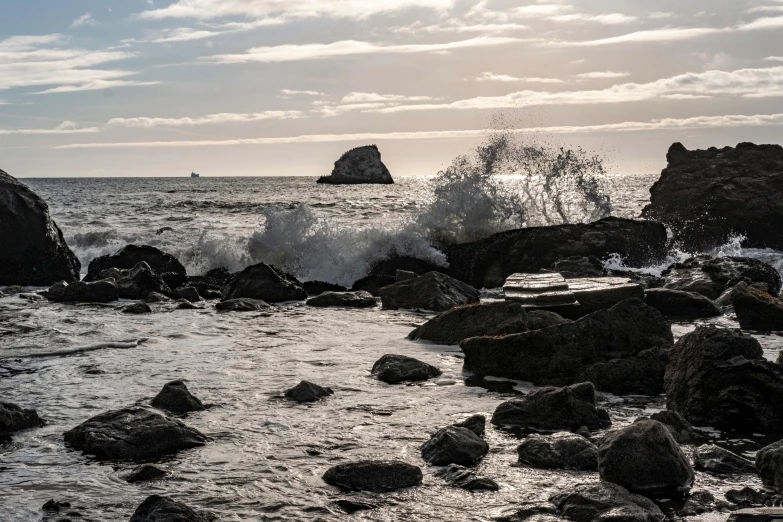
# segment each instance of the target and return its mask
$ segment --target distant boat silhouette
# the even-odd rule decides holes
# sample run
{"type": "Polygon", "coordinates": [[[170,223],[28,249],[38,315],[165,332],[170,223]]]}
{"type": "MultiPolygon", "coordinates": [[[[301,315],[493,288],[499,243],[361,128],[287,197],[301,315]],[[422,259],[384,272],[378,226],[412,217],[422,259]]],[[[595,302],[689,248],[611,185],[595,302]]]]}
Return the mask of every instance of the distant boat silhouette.
{"type": "Polygon", "coordinates": [[[194,172],[192,172],[190,176],[192,178],[198,178],[199,176],[200,175],[194,172]]]}

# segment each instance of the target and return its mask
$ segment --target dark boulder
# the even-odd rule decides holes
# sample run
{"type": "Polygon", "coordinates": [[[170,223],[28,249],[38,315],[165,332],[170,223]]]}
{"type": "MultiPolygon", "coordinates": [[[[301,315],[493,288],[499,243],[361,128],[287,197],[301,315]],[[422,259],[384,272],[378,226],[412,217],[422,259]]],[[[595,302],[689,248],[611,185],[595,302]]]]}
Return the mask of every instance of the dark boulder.
{"type": "Polygon", "coordinates": [[[554,312],[543,310],[532,310],[527,313],[527,325],[529,331],[537,330],[572,322],[570,319],[567,319],[554,312]]]}
{"type": "Polygon", "coordinates": [[[209,270],[206,274],[199,276],[188,276],[186,285],[195,287],[201,297],[208,298],[207,293],[210,291],[220,292],[232,276],[228,269],[222,267],[209,270]]]}
{"type": "Polygon", "coordinates": [[[507,302],[494,302],[492,303],[460,306],[441,313],[415,329],[408,335],[409,339],[421,339],[440,344],[452,345],[458,344],[465,339],[478,336],[493,336],[513,334],[528,331],[527,315],[524,308],[517,303],[507,302]]]}
{"type": "Polygon", "coordinates": [[[644,302],[660,311],[666,318],[678,320],[691,320],[715,317],[723,314],[714,301],[700,294],[665,288],[646,289],[644,302]]]}
{"type": "Polygon", "coordinates": [[[185,273],[177,272],[165,272],[160,274],[160,277],[169,288],[172,289],[178,288],[182,286],[188,286],[188,282],[189,278],[185,273]]]}
{"type": "Polygon", "coordinates": [[[377,361],[372,368],[371,373],[380,380],[389,384],[397,384],[408,381],[412,382],[423,381],[435,377],[440,376],[442,372],[436,367],[413,358],[400,355],[387,354],[377,361]]]}
{"type": "Polygon", "coordinates": [[[157,292],[152,292],[146,296],[144,300],[147,303],[161,303],[171,301],[171,299],[167,296],[157,292]]]}
{"type": "Polygon", "coordinates": [[[520,464],[543,469],[561,469],[585,471],[596,471],[598,467],[598,449],[596,445],[580,435],[570,434],[556,434],[551,436],[531,435],[524,439],[517,448],[520,464]]]}
{"type": "Polygon", "coordinates": [[[196,302],[201,300],[201,296],[196,288],[191,286],[182,286],[175,288],[172,293],[173,297],[180,299],[185,299],[191,302],[196,302]]]}
{"type": "Polygon", "coordinates": [[[332,389],[323,387],[304,380],[297,385],[289,389],[285,393],[285,397],[286,397],[300,403],[311,402],[315,402],[324,397],[332,395],[334,393],[332,389]]]}
{"type": "Polygon", "coordinates": [[[140,407],[132,407],[107,412],[94,417],[64,433],[65,442],[74,449],[96,456],[99,460],[136,460],[156,458],[182,450],[205,445],[208,438],[195,429],[187,426],[177,420],[170,419],[158,413],[140,407]]]}
{"type": "Polygon", "coordinates": [[[249,298],[261,300],[272,303],[286,301],[303,300],[307,298],[307,294],[302,288],[300,283],[295,278],[264,263],[260,263],[248,267],[235,275],[223,289],[222,300],[227,300],[241,298],[249,298]]]}
{"type": "Polygon", "coordinates": [[[328,484],[344,490],[353,491],[386,492],[420,485],[422,481],[422,473],[419,467],[400,461],[388,461],[368,460],[341,464],[330,468],[323,476],[323,480],[328,484]]]}
{"type": "Polygon", "coordinates": [[[178,299],[176,309],[179,310],[197,310],[204,309],[200,306],[196,305],[185,299],[178,299]]]}
{"type": "Polygon", "coordinates": [[[433,271],[443,271],[444,268],[430,262],[415,258],[404,256],[393,256],[375,264],[366,276],[356,281],[351,288],[352,291],[366,291],[375,296],[379,296],[379,288],[397,283],[397,272],[402,271],[411,272],[417,275],[421,275],[433,271]]]}
{"type": "Polygon", "coordinates": [[[170,272],[186,275],[186,269],[174,256],[151,246],[139,246],[130,244],[126,246],[114,254],[98,257],[92,260],[88,267],[88,273],[85,277],[84,281],[95,281],[100,279],[101,272],[110,268],[116,268],[125,270],[134,268],[139,263],[143,261],[147,263],[152,270],[159,275],[170,272]]]}
{"type": "Polygon", "coordinates": [[[6,402],[0,402],[0,439],[6,438],[15,432],[27,429],[44,426],[44,422],[33,409],[24,409],[15,404],[6,402]]]}
{"type": "Polygon", "coordinates": [[[464,420],[460,422],[453,424],[454,427],[465,428],[473,432],[478,436],[483,438],[485,434],[486,422],[486,417],[483,415],[477,414],[471,416],[464,420]]]}
{"type": "Polygon", "coordinates": [[[215,308],[220,311],[234,311],[238,312],[261,311],[270,311],[274,310],[274,306],[269,304],[264,301],[258,299],[244,298],[238,298],[221,301],[215,304],[215,308]]]}
{"type": "Polygon", "coordinates": [[[0,169],[0,251],[0,285],[48,286],[62,280],[68,282],[79,280],[81,265],[78,259],[66,244],[62,232],[51,218],[47,204],[29,188],[0,169]]]}
{"type": "Polygon", "coordinates": [[[780,236],[780,217],[783,213],[783,147],[776,145],[757,145],[742,142],[736,148],[728,147],[689,151],[681,143],[674,143],[667,153],[668,165],[657,182],[650,188],[651,202],[643,210],[642,217],[660,221],[671,227],[676,241],[689,251],[704,251],[727,242],[730,238],[739,234],[747,237],[743,243],[746,247],[783,249],[783,240],[780,236]]]}
{"type": "Polygon", "coordinates": [[[567,279],[573,278],[590,277],[601,277],[605,275],[604,265],[599,259],[594,256],[574,256],[561,259],[552,264],[550,268],[553,271],[559,273],[567,279]]]}
{"type": "Polygon", "coordinates": [[[734,429],[744,432],[772,432],[783,431],[783,366],[764,360],[762,348],[757,340],[736,330],[708,326],[701,327],[681,337],[670,351],[670,361],[666,371],[665,382],[668,409],[676,411],[695,425],[715,427],[721,429],[734,429]]]}
{"type": "Polygon", "coordinates": [[[694,467],[698,470],[708,471],[715,474],[729,474],[756,473],[756,468],[754,463],[730,451],[715,445],[710,444],[698,447],[694,453],[694,467]]]}
{"type": "Polygon", "coordinates": [[[143,482],[158,480],[165,478],[168,474],[165,470],[157,466],[149,464],[144,464],[135,468],[126,476],[125,480],[130,483],[143,482]]]}
{"type": "Polygon", "coordinates": [[[651,415],[650,419],[657,421],[661,423],[668,428],[674,439],[681,444],[688,444],[694,442],[698,437],[691,424],[679,412],[668,410],[664,410],[651,415]]]}
{"type": "Polygon", "coordinates": [[[50,513],[57,513],[62,510],[67,509],[71,507],[71,503],[66,501],[58,501],[51,499],[43,505],[41,509],[45,512],[50,513]]]}
{"type": "Polygon", "coordinates": [[[326,292],[347,292],[349,289],[341,285],[320,281],[308,281],[301,284],[308,296],[316,296],[326,292]]]}
{"type": "Polygon", "coordinates": [[[357,291],[353,292],[325,292],[306,300],[306,305],[316,307],[332,307],[355,308],[372,308],[378,305],[376,300],[370,293],[363,291],[357,291]]]}
{"type": "Polygon", "coordinates": [[[381,160],[381,155],[376,145],[368,145],[352,149],[345,153],[335,162],[333,171],[330,176],[321,176],[316,183],[327,184],[393,184],[394,182],[389,171],[381,160]]]}
{"type": "Polygon", "coordinates": [[[768,291],[776,296],[781,291],[781,276],[774,267],[757,259],[742,257],[724,257],[712,258],[703,255],[690,258],[683,262],[672,265],[661,274],[665,279],[665,288],[686,291],[703,295],[714,300],[721,296],[723,292],[741,282],[749,284],[758,283],[767,285],[768,291]]]}
{"type": "Polygon", "coordinates": [[[471,430],[461,427],[450,426],[439,430],[421,447],[421,454],[423,459],[432,465],[443,466],[454,464],[465,466],[473,466],[489,452],[489,446],[484,440],[471,430]]]}
{"type": "Polygon", "coordinates": [[[166,295],[171,294],[171,289],[157,273],[145,261],[141,261],[130,269],[109,268],[103,271],[99,275],[99,280],[105,280],[112,281],[117,287],[120,298],[131,299],[145,299],[150,293],[154,292],[166,295]]]}
{"type": "Polygon", "coordinates": [[[127,306],[122,309],[122,312],[128,314],[145,314],[152,313],[151,307],[146,303],[142,302],[138,302],[127,306]]]}
{"type": "Polygon", "coordinates": [[[191,394],[184,382],[180,380],[176,380],[165,384],[161,391],[152,399],[151,404],[152,406],[177,413],[184,413],[194,411],[200,411],[206,408],[198,398],[191,394]]]}
{"type": "Polygon", "coordinates": [[[763,484],[766,489],[774,491],[779,494],[783,494],[783,441],[779,441],[761,449],[756,453],[755,464],[763,484]]]}
{"type": "Polygon", "coordinates": [[[714,497],[708,490],[696,490],[691,493],[683,507],[676,513],[682,517],[696,516],[700,514],[712,512],[716,510],[716,502],[714,497]]]}
{"type": "Polygon", "coordinates": [[[568,493],[561,493],[550,497],[549,501],[555,505],[560,515],[575,522],[662,522],[665,517],[660,508],[652,501],[644,496],[632,493],[619,485],[602,481],[584,484],[579,484],[569,489],[568,493]]]}
{"type": "Polygon", "coordinates": [[[213,518],[197,512],[186,505],[180,502],[168,498],[155,495],[151,495],[139,505],[128,522],[211,522],[213,518]]]}
{"type": "Polygon", "coordinates": [[[663,390],[663,379],[668,362],[668,353],[666,348],[653,348],[639,352],[632,356],[614,359],[604,362],[598,362],[585,368],[578,379],[592,382],[599,389],[619,395],[646,395],[651,396],[660,394],[663,390]]]}
{"type": "MultiPolygon", "coordinates": [[[[755,507],[753,508],[746,508],[735,511],[729,515],[727,522],[775,522],[783,518],[783,507],[755,507]]],[[[781,500],[779,497],[778,502],[781,500]]]]}
{"type": "Polygon", "coordinates": [[[99,281],[93,282],[77,281],[69,283],[62,281],[53,286],[45,293],[45,297],[49,300],[55,302],[92,302],[103,303],[119,300],[119,292],[117,287],[112,281],[99,281]]]}
{"type": "Polygon", "coordinates": [[[545,387],[531,392],[522,398],[509,400],[499,405],[492,416],[491,422],[499,426],[520,427],[542,432],[575,431],[584,426],[593,431],[605,428],[611,425],[608,413],[604,410],[596,407],[594,386],[590,383],[582,383],[562,388],[545,387]]]}
{"type": "Polygon", "coordinates": [[[779,331],[783,329],[783,301],[765,292],[744,283],[739,283],[732,290],[730,296],[731,302],[741,328],[751,330],[779,331]]]}
{"type": "Polygon", "coordinates": [[[384,287],[379,290],[383,309],[420,309],[440,312],[448,310],[457,306],[475,303],[479,303],[479,294],[476,289],[468,285],[439,272],[430,272],[419,277],[384,287]]]}
{"type": "Polygon", "coordinates": [[[436,475],[445,480],[449,485],[470,491],[497,491],[501,488],[494,480],[484,477],[477,476],[474,471],[462,466],[455,464],[451,464],[437,471],[436,475]]]}

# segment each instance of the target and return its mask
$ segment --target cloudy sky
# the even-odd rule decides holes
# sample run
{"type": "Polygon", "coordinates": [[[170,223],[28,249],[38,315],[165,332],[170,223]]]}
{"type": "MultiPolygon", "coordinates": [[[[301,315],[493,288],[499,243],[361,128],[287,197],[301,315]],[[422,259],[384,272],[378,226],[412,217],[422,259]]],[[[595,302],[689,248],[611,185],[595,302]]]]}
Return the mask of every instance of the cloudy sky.
{"type": "Polygon", "coordinates": [[[783,0],[208,0],[3,0],[0,21],[0,168],[19,177],[60,176],[182,176],[193,170],[206,175],[323,175],[344,149],[377,142],[393,175],[433,174],[480,141],[486,129],[498,124],[518,128],[532,139],[583,147],[604,153],[613,172],[656,172],[664,166],[667,146],[677,140],[692,148],[731,145],[744,141],[783,143],[783,0]]]}

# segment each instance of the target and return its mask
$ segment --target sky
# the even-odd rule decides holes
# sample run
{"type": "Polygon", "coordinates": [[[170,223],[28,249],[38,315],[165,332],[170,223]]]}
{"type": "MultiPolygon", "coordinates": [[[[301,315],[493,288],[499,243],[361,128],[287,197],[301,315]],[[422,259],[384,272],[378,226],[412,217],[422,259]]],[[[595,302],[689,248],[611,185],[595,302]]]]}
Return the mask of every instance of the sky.
{"type": "Polygon", "coordinates": [[[604,156],[611,173],[654,173],[665,167],[666,149],[677,140],[689,148],[783,142],[783,0],[194,0],[0,0],[0,168],[17,177],[188,176],[192,170],[204,176],[325,175],[344,150],[375,142],[393,176],[434,174],[482,141],[491,127],[515,128],[523,139],[586,148],[604,156]]]}

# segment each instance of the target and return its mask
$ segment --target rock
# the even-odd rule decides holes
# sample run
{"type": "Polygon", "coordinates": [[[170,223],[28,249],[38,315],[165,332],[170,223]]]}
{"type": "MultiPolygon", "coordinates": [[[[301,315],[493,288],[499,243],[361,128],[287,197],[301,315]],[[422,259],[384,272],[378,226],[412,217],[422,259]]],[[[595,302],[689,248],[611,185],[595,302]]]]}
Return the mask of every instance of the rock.
{"type": "Polygon", "coordinates": [[[729,474],[756,473],[756,468],[754,463],[732,452],[717,446],[711,444],[700,446],[694,453],[694,467],[698,470],[708,471],[715,474],[729,474]]]}
{"type": "Polygon", "coordinates": [[[771,492],[755,490],[749,487],[744,487],[739,490],[732,489],[726,492],[725,497],[731,503],[743,508],[766,505],[779,505],[783,497],[771,492]]]}
{"type": "Polygon", "coordinates": [[[460,306],[441,313],[415,329],[408,335],[409,339],[422,339],[440,344],[451,345],[458,344],[465,339],[478,336],[496,336],[524,332],[528,330],[527,314],[522,306],[516,303],[504,302],[460,306]]]}
{"type": "Polygon", "coordinates": [[[419,275],[434,271],[442,271],[443,268],[433,263],[419,259],[405,256],[393,256],[375,264],[370,271],[367,276],[356,281],[351,288],[352,291],[364,290],[375,296],[379,296],[379,288],[394,284],[398,282],[396,277],[397,271],[403,270],[419,275]]]}
{"type": "Polygon", "coordinates": [[[161,303],[170,301],[171,299],[165,295],[157,292],[152,292],[143,300],[147,303],[161,303]]]}
{"type": "Polygon", "coordinates": [[[757,259],[742,257],[727,257],[711,258],[707,256],[697,256],[680,263],[674,264],[665,270],[662,275],[665,279],[665,288],[686,291],[703,295],[714,300],[720,297],[723,292],[741,282],[749,284],[760,283],[768,285],[768,290],[776,296],[781,290],[781,276],[774,267],[757,259]]]}
{"type": "Polygon", "coordinates": [[[660,311],[666,318],[684,320],[692,320],[719,316],[723,313],[712,300],[700,294],[664,288],[654,288],[645,291],[644,302],[660,311]]]}
{"type": "Polygon", "coordinates": [[[479,302],[479,295],[476,289],[439,272],[430,272],[416,278],[380,288],[379,292],[383,309],[420,309],[440,312],[448,310],[457,306],[479,302]]]}
{"type": "Polygon", "coordinates": [[[503,285],[503,293],[506,300],[520,304],[528,310],[545,310],[555,312],[565,317],[576,318],[581,317],[581,306],[565,278],[558,273],[542,272],[543,273],[527,274],[521,273],[513,274],[507,278],[503,285]]]}
{"type": "Polygon", "coordinates": [[[127,269],[110,268],[103,271],[99,274],[99,279],[113,281],[117,287],[120,298],[133,299],[145,299],[151,292],[155,292],[166,295],[171,293],[170,289],[160,276],[145,262],[141,261],[131,269],[127,269]]]}
{"type": "Polygon", "coordinates": [[[501,488],[494,480],[483,477],[478,477],[472,470],[456,464],[451,464],[436,472],[436,475],[442,478],[449,484],[454,487],[458,487],[470,491],[497,491],[501,488]]]}
{"type": "Polygon", "coordinates": [[[219,290],[205,289],[199,292],[201,296],[205,299],[220,299],[222,296],[222,292],[219,290]]]}
{"type": "Polygon", "coordinates": [[[595,278],[584,278],[572,279],[568,281],[569,288],[573,293],[581,308],[581,315],[586,315],[600,310],[607,309],[627,299],[644,299],[644,290],[640,285],[625,277],[599,277],[595,278]]]}
{"type": "Polygon", "coordinates": [[[473,466],[489,452],[489,445],[474,432],[466,428],[451,426],[439,430],[421,447],[422,458],[431,465],[444,466],[451,464],[458,464],[464,466],[473,466]]]}
{"type": "Polygon", "coordinates": [[[779,441],[761,449],[756,453],[755,464],[763,484],[766,489],[774,491],[779,494],[783,494],[783,441],[779,441]]]}
{"type": "Polygon", "coordinates": [[[271,311],[275,307],[259,299],[243,298],[238,298],[236,299],[230,299],[216,303],[215,308],[221,311],[235,311],[239,312],[256,311],[271,311]]]}
{"type": "Polygon", "coordinates": [[[189,286],[180,286],[173,291],[173,297],[180,299],[185,299],[191,302],[196,302],[202,299],[195,287],[189,286]]]}
{"type": "Polygon", "coordinates": [[[623,258],[628,267],[641,267],[662,262],[668,256],[666,228],[658,223],[610,217],[588,224],[573,224],[544,227],[532,227],[502,232],[476,242],[454,245],[446,250],[449,265],[448,274],[477,288],[493,288],[501,286],[508,277],[515,273],[535,273],[550,267],[559,260],[575,256],[592,256],[601,260],[607,259],[613,254],[617,254],[623,258]]]}
{"type": "Polygon", "coordinates": [[[130,483],[142,482],[158,480],[166,477],[168,473],[157,466],[149,464],[144,464],[133,469],[125,480],[130,483]]]}
{"type": "Polygon", "coordinates": [[[286,397],[300,403],[311,402],[316,402],[321,398],[334,394],[333,390],[329,388],[325,388],[308,381],[303,380],[299,384],[285,392],[286,397]]]}
{"type": "Polygon", "coordinates": [[[194,411],[200,411],[206,408],[198,398],[191,394],[184,382],[180,380],[176,380],[165,384],[161,391],[151,401],[152,406],[173,412],[180,413],[184,413],[194,411]]]}
{"type": "Polygon", "coordinates": [[[484,415],[476,414],[460,422],[453,424],[454,427],[462,428],[466,428],[474,433],[478,436],[483,438],[485,434],[486,421],[486,417],[484,415]]]}
{"type": "Polygon", "coordinates": [[[546,387],[531,392],[520,399],[513,399],[500,404],[495,411],[491,420],[492,424],[500,426],[520,427],[544,432],[573,431],[585,426],[593,431],[605,428],[611,425],[608,413],[604,410],[596,407],[594,386],[590,383],[582,383],[562,388],[546,387]]]}
{"type": "Polygon", "coordinates": [[[152,313],[151,307],[146,303],[142,302],[138,302],[127,306],[122,309],[122,313],[133,314],[143,314],[152,313]]]}
{"type": "Polygon", "coordinates": [[[556,494],[549,499],[556,507],[561,515],[576,522],[662,522],[665,518],[663,513],[657,505],[646,497],[632,493],[618,485],[606,482],[596,482],[585,484],[579,484],[569,489],[568,493],[556,494]]]}
{"type": "Polygon", "coordinates": [[[177,301],[178,303],[176,309],[191,310],[203,309],[202,308],[202,307],[196,305],[185,299],[178,299],[177,301]]]}
{"type": "Polygon", "coordinates": [[[188,427],[178,420],[173,420],[152,411],[137,407],[132,407],[107,412],[91,418],[64,434],[65,442],[73,448],[95,456],[100,460],[138,460],[156,458],[182,450],[205,445],[208,438],[193,428],[188,427]]]}
{"type": "Polygon", "coordinates": [[[64,501],[61,502],[51,499],[42,506],[42,511],[52,513],[60,512],[61,510],[70,508],[71,506],[70,502],[64,501]]]}
{"type": "Polygon", "coordinates": [[[693,442],[697,439],[697,435],[692,426],[681,414],[675,411],[665,410],[651,415],[650,419],[660,422],[667,427],[675,440],[681,444],[688,444],[693,442]]]}
{"type": "Polygon", "coordinates": [[[418,276],[415,272],[404,270],[398,270],[396,271],[395,282],[399,283],[400,282],[407,281],[418,276]]]}
{"type": "Polygon", "coordinates": [[[637,299],[631,299],[619,303],[610,309],[592,313],[575,321],[529,332],[498,337],[477,337],[465,340],[460,345],[465,355],[464,369],[480,377],[488,375],[526,381],[539,385],[568,385],[592,378],[606,378],[593,383],[601,390],[621,394],[637,393],[646,394],[657,394],[663,391],[664,364],[661,358],[666,356],[661,351],[669,348],[673,340],[670,325],[658,311],[637,299]],[[635,381],[622,380],[629,376],[634,376],[635,381]]]}
{"type": "Polygon", "coordinates": [[[741,328],[752,330],[778,331],[783,329],[783,301],[765,292],[744,283],[739,283],[731,291],[730,299],[741,328]]]}
{"type": "Polygon", "coordinates": [[[222,267],[209,270],[206,274],[199,276],[188,276],[186,285],[195,287],[201,297],[208,298],[207,293],[211,291],[219,293],[232,276],[228,269],[222,267]]]}
{"type": "Polygon", "coordinates": [[[0,439],[6,438],[15,432],[27,429],[44,426],[44,422],[33,409],[24,409],[15,404],[7,402],[0,402],[0,439]]]}
{"type": "Polygon", "coordinates": [[[555,272],[559,273],[568,279],[574,278],[591,277],[601,277],[605,275],[604,265],[599,259],[594,256],[572,256],[557,261],[551,265],[550,269],[555,272]]]}
{"type": "Polygon", "coordinates": [[[372,367],[371,373],[380,380],[389,384],[397,384],[407,381],[414,382],[427,380],[434,377],[440,376],[442,372],[436,367],[413,358],[401,355],[386,354],[382,357],[372,367]]]}
{"type": "Polygon", "coordinates": [[[155,495],[151,495],[136,509],[129,522],[211,522],[212,518],[196,512],[185,504],[168,498],[155,495]]]}
{"type": "Polygon", "coordinates": [[[333,502],[334,505],[343,511],[348,514],[353,514],[357,512],[376,509],[380,506],[368,502],[364,502],[353,499],[347,498],[345,499],[339,499],[333,502]]]}
{"type": "Polygon", "coordinates": [[[319,281],[308,281],[301,284],[308,296],[316,296],[326,292],[345,292],[349,289],[340,285],[319,281]]]}
{"type": "Polygon", "coordinates": [[[188,285],[189,277],[185,273],[177,272],[165,272],[160,274],[161,278],[167,286],[171,289],[179,288],[179,287],[188,285]]]}
{"type": "Polygon", "coordinates": [[[419,467],[400,461],[390,461],[367,460],[341,464],[330,468],[323,476],[323,480],[328,484],[349,491],[387,492],[420,485],[422,481],[422,473],[419,467]]]}
{"type": "Polygon", "coordinates": [[[651,202],[643,210],[642,217],[661,221],[671,227],[677,243],[689,251],[705,251],[725,243],[731,238],[741,234],[746,238],[743,242],[745,247],[783,249],[779,228],[779,216],[783,214],[783,185],[780,180],[780,173],[783,169],[783,148],[778,145],[757,145],[742,142],[735,148],[728,147],[689,151],[681,143],[674,143],[667,153],[668,167],[662,171],[661,178],[650,188],[651,202]]]}
{"type": "Polygon", "coordinates": [[[648,419],[640,419],[623,429],[611,432],[604,437],[599,446],[598,461],[599,474],[602,480],[617,484],[634,493],[642,494],[649,497],[668,496],[685,496],[692,486],[695,476],[688,459],[665,426],[659,422],[648,419]]]}
{"type": "Polygon", "coordinates": [[[381,155],[376,145],[369,145],[352,149],[344,154],[335,162],[333,171],[330,176],[323,176],[318,179],[316,183],[329,184],[393,184],[394,182],[387,168],[381,160],[381,155]]]}
{"type": "Polygon", "coordinates": [[[307,296],[300,283],[294,278],[264,263],[260,263],[246,268],[241,272],[237,273],[223,289],[222,300],[227,300],[241,298],[248,298],[257,299],[272,303],[285,301],[304,300],[307,296]]]}
{"type": "Polygon", "coordinates": [[[563,469],[585,471],[596,471],[598,467],[598,450],[597,446],[580,435],[570,434],[557,434],[549,436],[531,435],[522,441],[517,450],[519,457],[519,463],[540,469],[563,469]]]}
{"type": "Polygon", "coordinates": [[[84,281],[95,281],[100,279],[100,273],[109,268],[116,268],[124,270],[131,269],[144,260],[152,271],[161,276],[170,272],[186,275],[186,269],[175,257],[151,246],[139,246],[130,244],[126,246],[113,255],[108,255],[95,258],[90,263],[84,281]]]}
{"type": "Polygon", "coordinates": [[[103,303],[119,300],[119,293],[115,284],[110,281],[100,281],[89,283],[90,282],[78,281],[68,283],[61,281],[53,286],[45,293],[45,297],[49,300],[55,302],[94,302],[103,303]]]}
{"type": "Polygon", "coordinates": [[[715,498],[709,491],[703,490],[696,490],[698,491],[693,491],[683,507],[677,514],[684,517],[697,515],[714,511],[715,509],[715,498]]]}
{"type": "Polygon", "coordinates": [[[744,432],[774,432],[783,431],[783,366],[764,360],[762,348],[757,340],[736,330],[703,326],[681,337],[670,351],[670,361],[666,371],[665,382],[667,401],[667,409],[676,411],[693,424],[699,426],[710,426],[720,429],[734,429],[744,432]]]}
{"type": "Polygon", "coordinates": [[[746,508],[735,511],[728,517],[728,522],[774,522],[783,518],[783,507],[759,507],[755,508],[746,508]]]}
{"type": "Polygon", "coordinates": [[[554,312],[543,310],[534,310],[527,313],[528,330],[531,331],[550,327],[572,322],[571,320],[566,319],[554,312]]]}
{"type": "Polygon", "coordinates": [[[47,204],[29,188],[5,172],[0,170],[0,254],[0,285],[48,286],[62,280],[68,282],[78,281],[81,267],[79,260],[66,244],[62,232],[51,218],[47,204]]]}
{"type": "Polygon", "coordinates": [[[375,299],[370,293],[363,291],[358,291],[354,292],[324,292],[317,296],[309,298],[306,302],[307,306],[320,307],[333,307],[356,308],[374,308],[377,304],[375,299]]]}

